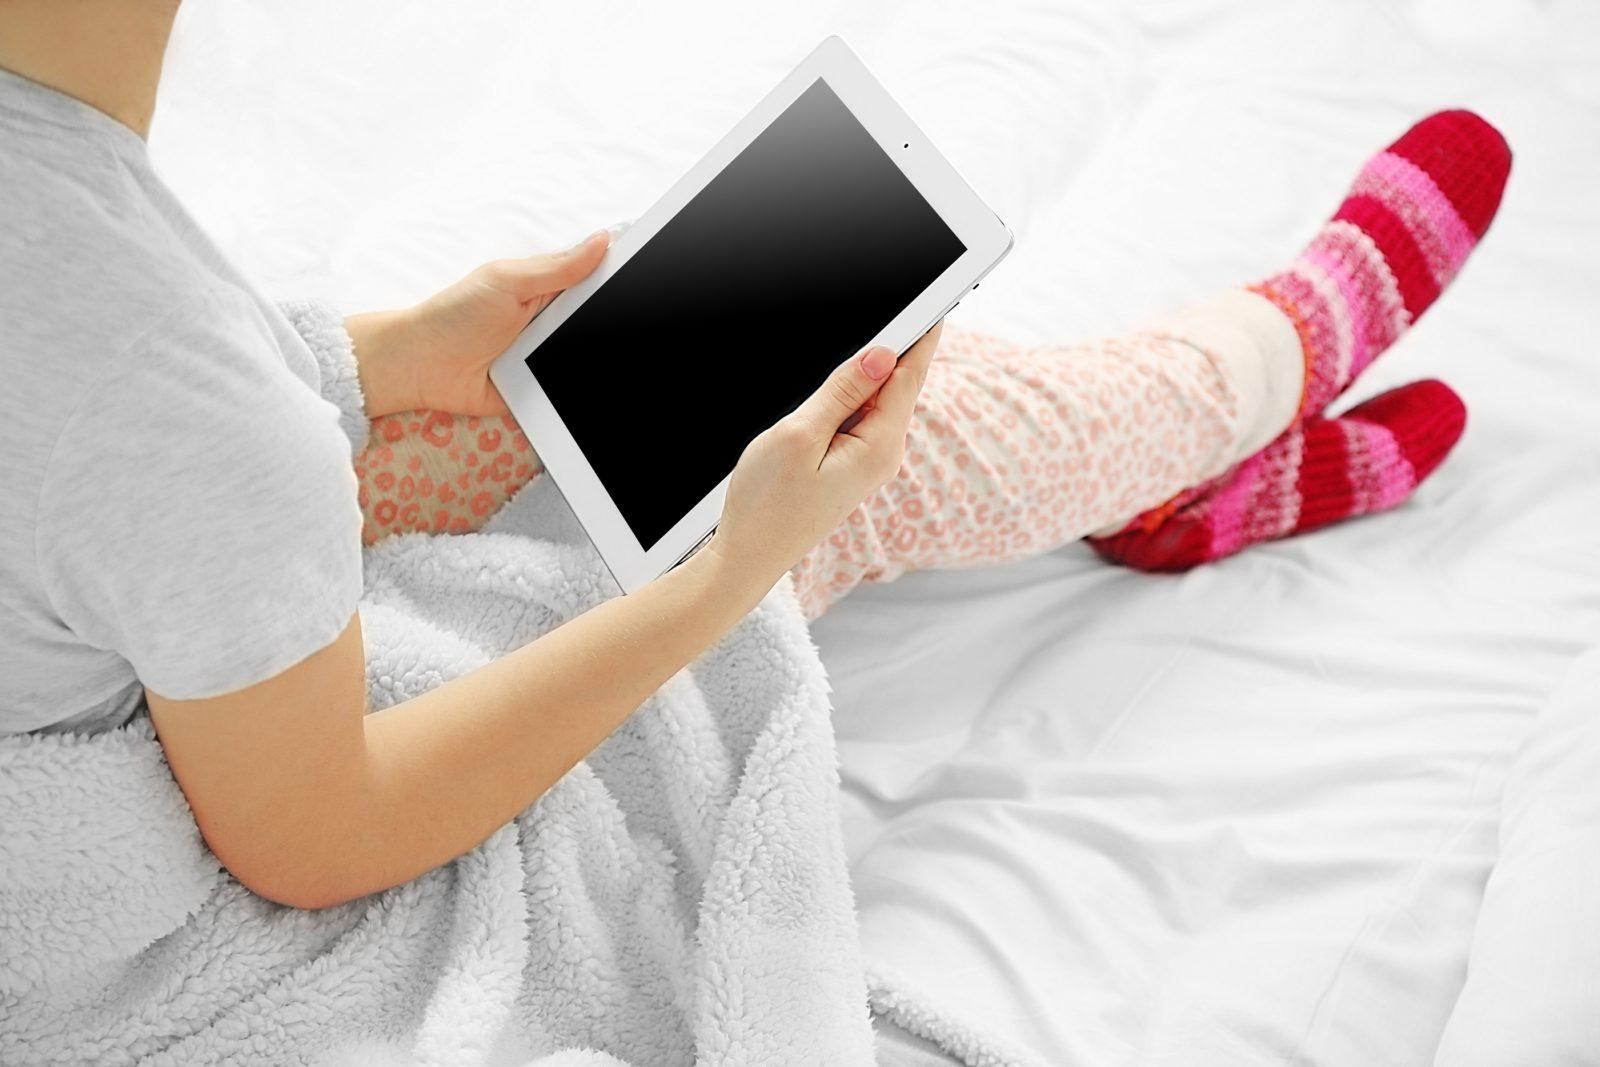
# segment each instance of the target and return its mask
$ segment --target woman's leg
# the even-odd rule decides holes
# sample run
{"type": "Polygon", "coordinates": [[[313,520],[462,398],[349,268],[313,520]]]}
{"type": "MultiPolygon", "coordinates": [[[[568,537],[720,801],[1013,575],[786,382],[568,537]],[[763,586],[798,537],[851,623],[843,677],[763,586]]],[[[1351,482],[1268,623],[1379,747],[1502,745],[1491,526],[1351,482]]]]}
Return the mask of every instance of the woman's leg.
{"type": "MultiPolygon", "coordinates": [[[[830,540],[832,556],[814,552],[798,572],[804,590],[814,586],[825,562],[832,599],[861,580],[886,578],[912,567],[975,565],[1040,551],[1126,519],[1219,472],[1278,433],[1291,417],[1301,389],[1293,328],[1261,298],[1240,291],[1173,319],[1171,326],[1091,345],[1026,347],[949,326],[923,392],[900,478],[868,500],[830,540]]],[[[370,445],[356,463],[367,544],[401,531],[466,532],[477,529],[515,492],[543,469],[525,437],[510,418],[473,418],[423,411],[376,419],[370,445]]]]}
{"type": "MultiPolygon", "coordinates": [[[[950,326],[922,394],[900,477],[861,506],[829,541],[830,600],[862,580],[887,578],[913,567],[976,565],[1041,551],[1126,519],[1221,471],[1277,434],[1292,416],[1301,389],[1294,329],[1260,297],[1238,291],[1176,317],[1165,327],[1092,345],[1025,347],[950,326]]],[[[466,532],[477,529],[518,489],[542,470],[536,455],[512,420],[413,411],[375,420],[371,444],[356,462],[367,544],[401,531],[466,532]]],[[[816,584],[826,553],[814,552],[798,572],[804,590],[816,584]]]]}

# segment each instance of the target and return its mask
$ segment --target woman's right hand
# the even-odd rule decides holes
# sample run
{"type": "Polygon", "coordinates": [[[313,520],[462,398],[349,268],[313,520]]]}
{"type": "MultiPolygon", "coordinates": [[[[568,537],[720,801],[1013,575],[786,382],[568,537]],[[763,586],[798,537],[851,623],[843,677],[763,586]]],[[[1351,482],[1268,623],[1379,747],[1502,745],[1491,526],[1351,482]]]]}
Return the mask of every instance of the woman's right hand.
{"type": "Polygon", "coordinates": [[[720,523],[706,551],[718,553],[729,568],[749,575],[766,590],[838,525],[867,495],[894,477],[899,469],[912,413],[940,339],[942,322],[937,324],[897,361],[893,350],[877,346],[845,361],[801,406],[749,443],[733,471],[720,523]]]}

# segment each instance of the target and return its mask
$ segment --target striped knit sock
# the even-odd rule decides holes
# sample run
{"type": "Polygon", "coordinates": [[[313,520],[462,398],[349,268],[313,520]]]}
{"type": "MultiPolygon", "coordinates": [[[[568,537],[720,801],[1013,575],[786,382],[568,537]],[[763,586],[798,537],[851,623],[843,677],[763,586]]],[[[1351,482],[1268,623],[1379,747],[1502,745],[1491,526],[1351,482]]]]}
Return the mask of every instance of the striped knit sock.
{"type": "Polygon", "coordinates": [[[1096,551],[1114,562],[1147,571],[1180,571],[1236,553],[1249,545],[1313,530],[1344,519],[1387,509],[1401,503],[1439,464],[1458,441],[1465,423],[1465,408],[1457,395],[1442,383],[1428,379],[1377,396],[1337,418],[1307,417],[1191,501],[1168,511],[1160,523],[1134,527],[1091,542],[1096,551]]]}
{"type": "Polygon", "coordinates": [[[1429,308],[1460,269],[1495,215],[1510,168],[1511,151],[1497,130],[1474,113],[1459,110],[1436,113],[1416,124],[1391,146],[1367,162],[1339,209],[1288,269],[1250,287],[1273,302],[1297,325],[1305,355],[1307,371],[1302,415],[1320,412],[1429,308]]]}
{"type": "Polygon", "coordinates": [[[1217,479],[1138,517],[1118,534],[1089,540],[1101,556],[1138,569],[1176,571],[1233,554],[1254,543],[1279,538],[1397,505],[1441,462],[1460,437],[1466,414],[1458,396],[1440,382],[1420,382],[1383,394],[1333,420],[1319,414],[1433,303],[1459,270],[1495,215],[1510,168],[1511,152],[1499,132],[1470,111],[1447,111],[1426,118],[1365,165],[1339,210],[1289,268],[1250,288],[1272,301],[1296,325],[1307,366],[1299,419],[1282,436],[1217,479]]]}

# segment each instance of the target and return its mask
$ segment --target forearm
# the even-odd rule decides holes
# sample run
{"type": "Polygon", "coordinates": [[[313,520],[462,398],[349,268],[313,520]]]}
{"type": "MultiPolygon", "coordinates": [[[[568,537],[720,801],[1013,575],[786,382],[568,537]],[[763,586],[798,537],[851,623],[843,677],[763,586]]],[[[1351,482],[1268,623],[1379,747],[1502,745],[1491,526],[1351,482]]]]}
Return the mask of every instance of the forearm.
{"type": "Polygon", "coordinates": [[[400,705],[365,717],[357,756],[349,770],[330,765],[318,795],[301,795],[298,815],[280,809],[275,820],[279,835],[268,894],[302,906],[326,906],[398,884],[467,852],[529,805],[604,739],[653,692],[736,624],[772,583],[737,569],[717,553],[703,552],[634,595],[609,601],[501,659],[400,705]]]}

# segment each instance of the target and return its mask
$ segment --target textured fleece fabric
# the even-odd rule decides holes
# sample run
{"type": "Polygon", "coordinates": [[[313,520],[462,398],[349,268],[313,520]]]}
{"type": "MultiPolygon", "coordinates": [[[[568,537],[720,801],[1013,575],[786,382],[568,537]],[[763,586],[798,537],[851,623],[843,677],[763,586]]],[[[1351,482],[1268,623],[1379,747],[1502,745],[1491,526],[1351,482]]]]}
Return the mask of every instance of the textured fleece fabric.
{"type": "MultiPolygon", "coordinates": [[[[22,735],[0,739],[0,1058],[5,1064],[114,1062],[247,1064],[328,1063],[518,1064],[553,1056],[549,1064],[871,1064],[868,994],[839,827],[836,763],[825,677],[787,581],[732,633],[668,684],[541,800],[471,853],[402,887],[317,913],[272,906],[234,883],[206,850],[144,718],[102,735],[22,735]]],[[[454,537],[400,536],[367,551],[363,621],[371,705],[389,707],[520,646],[617,591],[547,480],[514,497],[483,532],[454,537]]],[[[891,978],[873,975],[875,1006],[976,1064],[1017,1062],[975,1022],[929,1004],[891,978]]]]}

